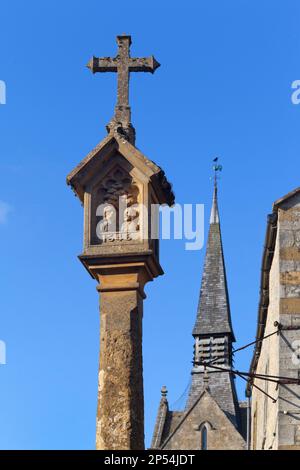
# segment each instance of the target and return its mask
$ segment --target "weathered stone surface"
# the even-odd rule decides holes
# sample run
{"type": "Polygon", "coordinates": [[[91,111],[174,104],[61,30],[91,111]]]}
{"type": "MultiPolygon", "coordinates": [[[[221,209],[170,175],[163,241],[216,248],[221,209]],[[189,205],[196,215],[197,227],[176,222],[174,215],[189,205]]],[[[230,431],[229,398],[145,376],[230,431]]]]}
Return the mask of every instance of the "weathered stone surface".
{"type": "Polygon", "coordinates": [[[278,450],[295,451],[300,450],[300,445],[280,445],[278,448],[278,450]]]}
{"type": "Polygon", "coordinates": [[[280,300],[280,308],[281,314],[300,314],[300,298],[285,298],[280,300]]]}
{"type": "Polygon", "coordinates": [[[89,265],[94,277],[99,281],[98,290],[100,294],[100,361],[99,368],[97,426],[96,435],[96,448],[100,450],[138,450],[144,448],[144,412],[143,389],[142,346],[142,325],[144,289],[145,283],[153,279],[154,273],[149,269],[150,265],[137,258],[136,262],[127,263],[119,259],[119,263],[107,264],[100,260],[97,266],[89,265]]]}
{"type": "Polygon", "coordinates": [[[300,271],[296,271],[290,270],[291,271],[281,272],[280,276],[280,280],[281,284],[296,285],[300,285],[300,271]]]}
{"type": "Polygon", "coordinates": [[[97,449],[144,449],[144,417],[142,359],[142,319],[143,311],[141,294],[136,290],[130,291],[108,291],[100,293],[100,315],[101,319],[100,340],[100,359],[96,443],[97,449]]]}
{"type": "Polygon", "coordinates": [[[284,222],[298,223],[300,220],[300,212],[299,208],[295,208],[287,207],[284,209],[279,209],[279,214],[280,218],[283,228],[285,228],[290,229],[291,225],[292,224],[289,224],[285,225],[284,222]]]}
{"type": "Polygon", "coordinates": [[[283,260],[300,261],[300,248],[298,247],[291,247],[287,248],[282,248],[281,251],[281,259],[283,260]]]}

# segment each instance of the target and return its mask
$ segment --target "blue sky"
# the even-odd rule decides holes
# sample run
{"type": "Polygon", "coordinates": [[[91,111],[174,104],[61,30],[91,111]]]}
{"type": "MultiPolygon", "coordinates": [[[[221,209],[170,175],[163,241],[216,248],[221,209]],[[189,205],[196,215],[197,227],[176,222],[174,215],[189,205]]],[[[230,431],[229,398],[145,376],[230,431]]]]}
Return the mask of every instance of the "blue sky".
{"type": "MultiPolygon", "coordinates": [[[[204,203],[208,220],[212,196],[211,159],[219,154],[224,168],[219,193],[223,238],[234,327],[239,347],[255,336],[261,259],[267,215],[275,200],[299,185],[299,135],[300,107],[291,103],[291,83],[300,77],[300,35],[299,28],[300,6],[298,1],[248,0],[141,1],[115,2],[64,0],[25,1],[3,0],[1,4],[1,28],[0,77],[7,85],[7,105],[0,105],[0,254],[0,338],[7,344],[7,365],[0,367],[0,449],[94,449],[99,335],[98,297],[95,284],[77,259],[82,249],[82,208],[65,182],[66,175],[106,134],[105,125],[112,116],[116,94],[115,74],[92,75],[85,65],[93,54],[100,56],[114,55],[116,51],[115,35],[125,32],[133,36],[132,55],[143,56],[153,54],[162,65],[155,74],[133,74],[131,81],[132,120],[137,132],[137,146],[164,169],[173,185],[178,203],[204,203]]],[[[146,442],[149,446],[162,385],[167,385],[171,405],[183,394],[189,380],[193,349],[192,332],[199,292],[204,251],[186,251],[183,240],[161,242],[161,261],[165,274],[146,287],[147,297],[144,307],[144,365],[146,442]]],[[[251,355],[249,351],[237,354],[236,365],[241,370],[248,370],[251,355]]],[[[244,398],[244,384],[237,382],[240,398],[244,398]]]]}

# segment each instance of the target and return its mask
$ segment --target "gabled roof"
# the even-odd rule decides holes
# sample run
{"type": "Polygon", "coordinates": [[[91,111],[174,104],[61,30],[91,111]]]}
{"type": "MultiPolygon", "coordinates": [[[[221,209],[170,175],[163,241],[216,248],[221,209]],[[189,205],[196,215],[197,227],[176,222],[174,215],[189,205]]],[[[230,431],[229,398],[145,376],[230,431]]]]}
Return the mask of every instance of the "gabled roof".
{"type": "Polygon", "coordinates": [[[231,322],[230,308],[225,265],[223,252],[217,196],[217,188],[215,184],[210,221],[210,226],[207,247],[199,301],[195,325],[193,331],[193,335],[226,334],[231,334],[234,341],[234,335],[231,322]]]}
{"type": "Polygon", "coordinates": [[[163,434],[165,431],[166,424],[166,420],[169,414],[169,409],[167,397],[167,392],[164,386],[162,389],[162,394],[157,414],[157,416],[154,430],[151,444],[151,448],[157,448],[159,447],[161,443],[163,438],[163,434]]]}
{"type": "MultiPolygon", "coordinates": [[[[223,416],[231,433],[236,433],[240,440],[241,446],[245,445],[243,438],[239,432],[232,423],[226,414],[221,408],[217,402],[210,393],[209,388],[205,388],[201,393],[192,405],[184,412],[178,412],[166,410],[164,417],[163,422],[157,422],[157,426],[160,426],[161,430],[160,436],[159,436],[161,440],[157,439],[156,442],[156,448],[164,449],[172,437],[175,436],[179,429],[183,426],[187,419],[199,404],[204,397],[208,397],[211,404],[219,414],[223,416]]],[[[192,433],[194,430],[192,427],[190,430],[192,433]]],[[[160,415],[156,418],[159,420],[160,415]]]]}
{"type": "Polygon", "coordinates": [[[109,158],[113,158],[114,154],[117,152],[123,156],[134,167],[136,167],[146,175],[151,181],[158,194],[161,204],[173,205],[175,198],[171,185],[167,180],[164,171],[157,165],[140,152],[136,147],[116,133],[111,132],[71,171],[67,177],[67,184],[72,186],[75,193],[83,203],[85,187],[89,181],[101,168],[109,158]]]}
{"type": "Polygon", "coordinates": [[[277,210],[280,206],[286,202],[287,202],[295,196],[299,194],[300,192],[300,187],[298,187],[284,196],[277,200],[273,203],[273,211],[277,211],[277,210]]]}
{"type": "MultiPolygon", "coordinates": [[[[240,426],[240,417],[238,399],[236,390],[234,377],[229,368],[223,370],[225,371],[218,370],[216,374],[214,369],[208,374],[209,378],[209,390],[211,395],[234,425],[238,430],[240,426]]],[[[199,372],[195,367],[192,372],[192,379],[186,404],[186,409],[189,409],[206,387],[204,374],[200,371],[199,372]]]]}

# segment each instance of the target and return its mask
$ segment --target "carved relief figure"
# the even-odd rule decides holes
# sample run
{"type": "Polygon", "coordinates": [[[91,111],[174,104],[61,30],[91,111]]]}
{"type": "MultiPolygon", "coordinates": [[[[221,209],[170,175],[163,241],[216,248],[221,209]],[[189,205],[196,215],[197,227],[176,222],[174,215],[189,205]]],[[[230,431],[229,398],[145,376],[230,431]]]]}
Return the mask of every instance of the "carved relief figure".
{"type": "Polygon", "coordinates": [[[130,175],[120,168],[111,172],[102,183],[99,189],[99,199],[103,201],[98,207],[96,211],[96,216],[102,217],[96,228],[96,233],[97,237],[102,243],[126,240],[135,240],[140,238],[140,216],[138,202],[139,189],[134,183],[130,175]]]}
{"type": "MultiPolygon", "coordinates": [[[[97,237],[103,241],[103,242],[108,241],[114,241],[115,238],[114,235],[116,231],[116,211],[114,206],[110,205],[105,206],[103,210],[103,217],[101,221],[97,225],[96,229],[97,237]]],[[[99,210],[101,207],[99,205],[99,210]]]]}
{"type": "Polygon", "coordinates": [[[121,228],[122,235],[124,236],[124,239],[131,240],[135,240],[140,238],[139,230],[140,232],[139,208],[137,203],[138,193],[138,188],[134,186],[130,188],[130,191],[127,197],[127,206],[124,211],[124,221],[121,228]]]}

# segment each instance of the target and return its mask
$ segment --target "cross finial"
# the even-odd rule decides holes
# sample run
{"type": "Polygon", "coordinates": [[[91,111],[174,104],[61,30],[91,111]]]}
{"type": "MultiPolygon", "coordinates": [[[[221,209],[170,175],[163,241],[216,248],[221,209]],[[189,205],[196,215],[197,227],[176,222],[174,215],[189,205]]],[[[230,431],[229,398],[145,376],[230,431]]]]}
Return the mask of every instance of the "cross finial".
{"type": "Polygon", "coordinates": [[[98,58],[93,56],[87,66],[93,73],[102,72],[115,72],[118,74],[117,103],[115,109],[115,115],[107,127],[109,132],[116,131],[128,140],[134,143],[135,139],[135,132],[131,122],[131,112],[129,104],[129,80],[130,72],[149,72],[153,73],[160,65],[153,56],[145,58],[131,58],[130,54],[131,36],[124,34],[118,36],[117,35],[118,52],[116,57],[106,57],[98,58]]]}

